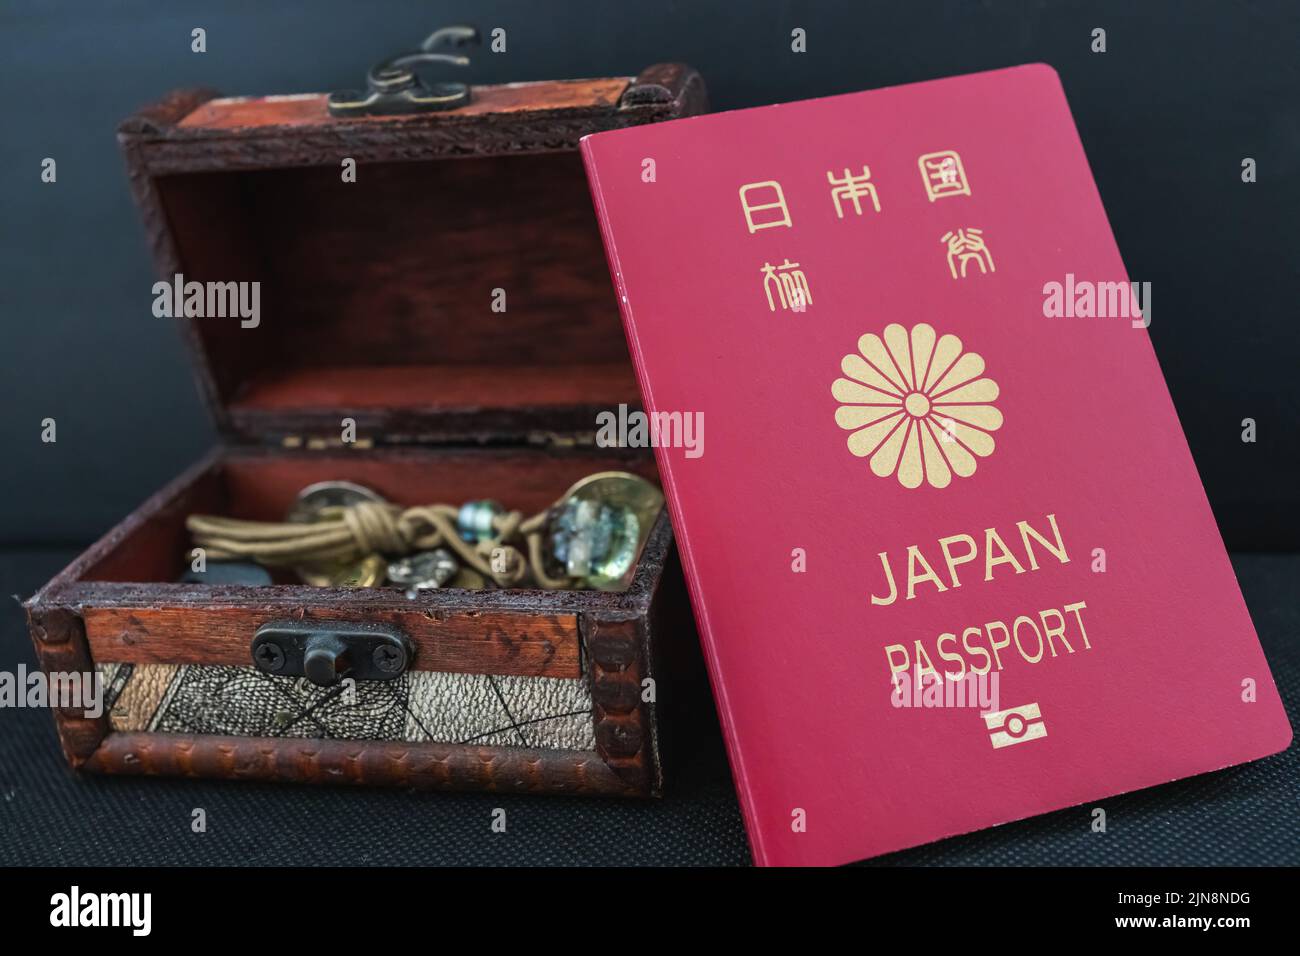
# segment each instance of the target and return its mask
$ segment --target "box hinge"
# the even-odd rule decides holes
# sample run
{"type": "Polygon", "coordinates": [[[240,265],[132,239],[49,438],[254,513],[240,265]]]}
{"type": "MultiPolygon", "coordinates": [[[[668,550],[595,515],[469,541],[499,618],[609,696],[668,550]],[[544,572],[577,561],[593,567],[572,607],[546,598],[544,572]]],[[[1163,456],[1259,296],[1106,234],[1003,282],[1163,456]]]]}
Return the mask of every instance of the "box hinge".
{"type": "Polygon", "coordinates": [[[345,442],[339,435],[322,436],[318,435],[287,434],[279,437],[278,444],[285,449],[327,450],[352,449],[364,450],[373,448],[375,443],[373,438],[365,437],[359,437],[352,441],[345,442]]]}
{"type": "Polygon", "coordinates": [[[549,448],[596,448],[596,432],[558,432],[542,430],[534,430],[528,432],[526,437],[528,445],[549,448]]]}
{"type": "Polygon", "coordinates": [[[265,443],[287,450],[328,451],[369,450],[381,445],[388,446],[455,447],[493,445],[519,445],[521,439],[526,446],[553,449],[579,448],[586,449],[597,447],[596,431],[557,431],[536,429],[509,435],[494,435],[490,437],[471,435],[402,435],[386,433],[377,441],[375,437],[357,437],[350,441],[343,441],[340,433],[274,433],[262,439],[265,443]]]}

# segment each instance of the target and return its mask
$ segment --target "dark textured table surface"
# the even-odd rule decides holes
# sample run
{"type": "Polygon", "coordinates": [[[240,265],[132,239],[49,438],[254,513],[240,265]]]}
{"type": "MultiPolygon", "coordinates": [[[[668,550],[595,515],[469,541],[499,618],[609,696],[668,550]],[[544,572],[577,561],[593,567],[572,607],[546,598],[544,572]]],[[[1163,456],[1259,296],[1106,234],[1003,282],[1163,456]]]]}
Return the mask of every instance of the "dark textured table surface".
{"type": "MultiPolygon", "coordinates": [[[[604,799],[434,793],[176,780],[77,776],[64,766],[47,710],[0,709],[0,863],[41,865],[318,865],[322,864],[711,865],[747,864],[749,854],[718,729],[707,698],[686,701],[683,722],[698,730],[677,744],[673,784],[664,800],[650,803],[604,799]],[[493,833],[490,826],[495,807],[506,809],[506,833],[493,833]],[[193,833],[190,820],[196,807],[206,811],[207,832],[193,833]]],[[[877,864],[1238,865],[1300,864],[1300,751],[1295,743],[1287,752],[1265,760],[1102,801],[1109,820],[1105,835],[1091,832],[1089,806],[1070,809],[880,858],[877,864]]],[[[1232,560],[1294,727],[1300,707],[1300,554],[1235,554],[1232,560]]],[[[73,549],[0,554],[0,576],[6,593],[25,598],[73,556],[73,549]]],[[[11,600],[0,621],[0,671],[35,666],[21,608],[11,600]]]]}

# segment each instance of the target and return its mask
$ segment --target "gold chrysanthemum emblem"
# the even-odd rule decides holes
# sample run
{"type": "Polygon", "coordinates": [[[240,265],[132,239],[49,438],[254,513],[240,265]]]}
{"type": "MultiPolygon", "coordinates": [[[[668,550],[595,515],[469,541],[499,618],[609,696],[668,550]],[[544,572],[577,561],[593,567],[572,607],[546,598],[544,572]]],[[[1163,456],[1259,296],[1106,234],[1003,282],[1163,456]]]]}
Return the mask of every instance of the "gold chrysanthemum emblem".
{"type": "Polygon", "coordinates": [[[844,356],[841,365],[844,376],[835,380],[831,393],[841,403],[836,412],[836,423],[849,432],[847,447],[856,456],[869,458],[871,470],[880,478],[896,474],[903,487],[915,488],[926,482],[939,489],[949,485],[954,475],[967,478],[975,472],[978,458],[990,456],[995,446],[991,433],[1003,425],[1003,416],[992,403],[1000,395],[996,382],[984,376],[985,364],[981,355],[963,351],[959,337],[948,333],[937,339],[933,327],[921,322],[908,331],[899,323],[886,326],[882,338],[869,332],[858,340],[858,352],[844,356]]]}

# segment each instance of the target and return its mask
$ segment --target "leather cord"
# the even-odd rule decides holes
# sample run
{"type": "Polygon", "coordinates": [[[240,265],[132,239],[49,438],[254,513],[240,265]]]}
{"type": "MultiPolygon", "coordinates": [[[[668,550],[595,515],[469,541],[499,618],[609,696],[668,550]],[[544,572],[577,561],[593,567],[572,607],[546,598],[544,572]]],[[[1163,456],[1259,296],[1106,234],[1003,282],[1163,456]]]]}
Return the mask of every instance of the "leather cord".
{"type": "Polygon", "coordinates": [[[207,515],[191,515],[185,523],[195,543],[212,560],[251,560],[270,567],[357,560],[375,552],[393,556],[445,547],[455,552],[461,561],[504,588],[516,585],[528,575],[539,588],[556,589],[572,587],[575,579],[549,577],[544,569],[542,539],[547,517],[545,510],[528,518],[515,510],[494,517],[495,538],[474,543],[464,540],[457,531],[457,508],[439,504],[406,508],[386,503],[362,502],[353,505],[324,508],[313,522],[262,522],[207,515]]]}

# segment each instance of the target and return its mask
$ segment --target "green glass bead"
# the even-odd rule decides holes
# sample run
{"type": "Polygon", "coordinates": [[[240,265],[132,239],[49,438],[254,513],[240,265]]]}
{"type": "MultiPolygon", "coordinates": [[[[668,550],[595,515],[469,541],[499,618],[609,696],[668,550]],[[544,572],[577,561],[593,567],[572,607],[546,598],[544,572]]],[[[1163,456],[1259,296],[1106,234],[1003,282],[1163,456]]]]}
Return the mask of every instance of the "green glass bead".
{"type": "Polygon", "coordinates": [[[473,500],[463,504],[459,510],[457,518],[457,527],[461,537],[470,542],[478,542],[493,539],[496,535],[494,519],[505,512],[503,506],[494,500],[473,500]]]}

